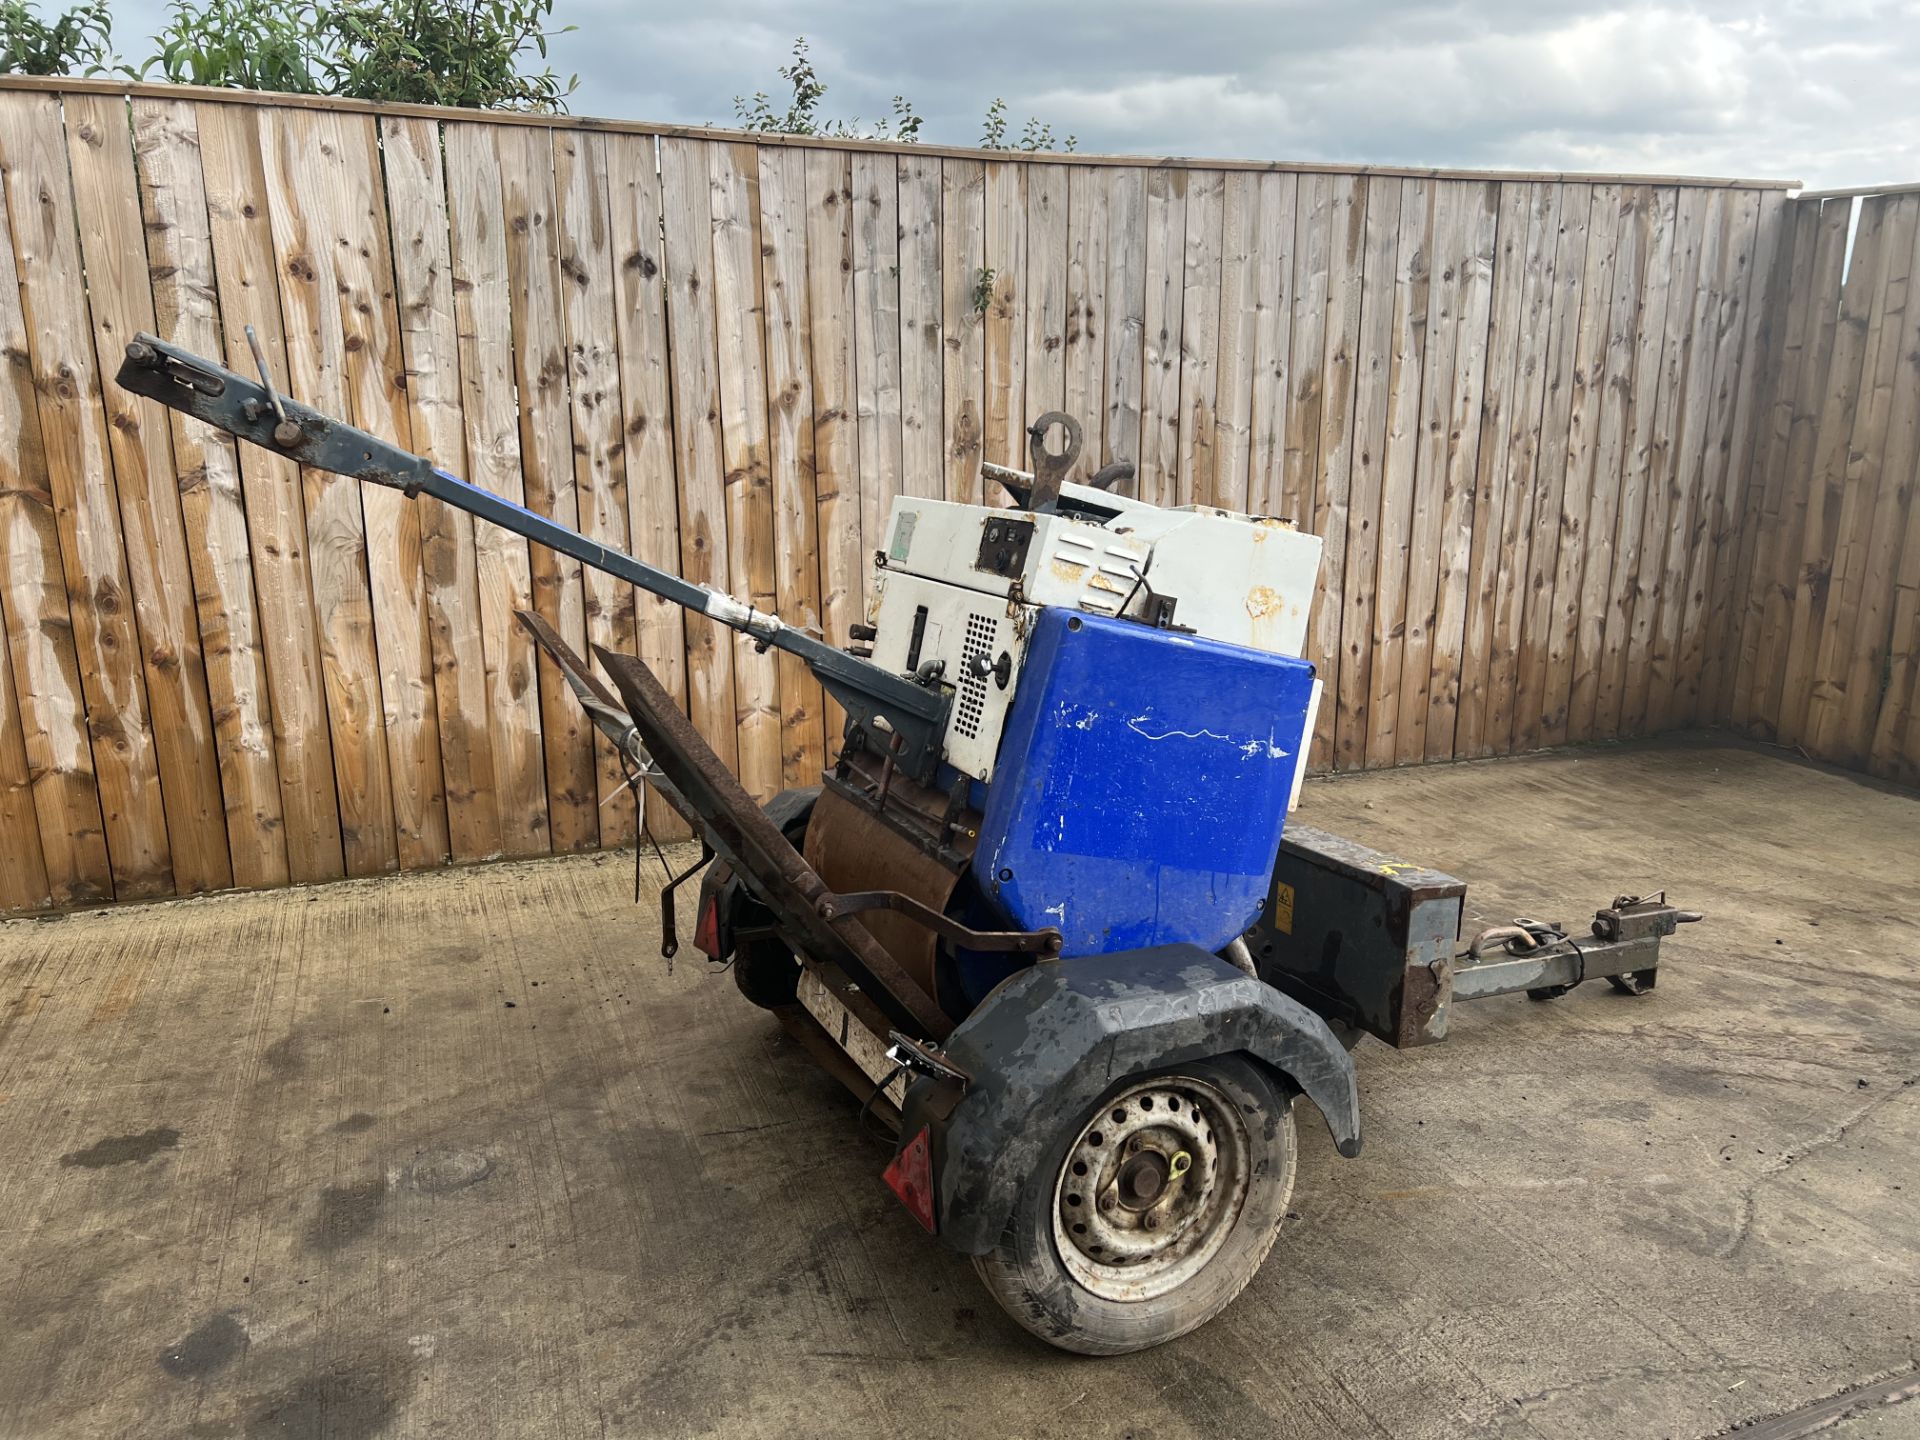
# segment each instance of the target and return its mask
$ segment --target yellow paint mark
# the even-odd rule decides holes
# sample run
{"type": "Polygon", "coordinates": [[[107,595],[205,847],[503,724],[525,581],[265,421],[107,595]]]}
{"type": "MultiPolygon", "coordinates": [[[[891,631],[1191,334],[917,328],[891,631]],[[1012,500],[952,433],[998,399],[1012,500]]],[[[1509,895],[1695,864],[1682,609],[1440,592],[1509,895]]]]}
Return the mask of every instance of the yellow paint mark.
{"type": "Polygon", "coordinates": [[[1293,930],[1295,892],[1293,886],[1276,881],[1272,899],[1273,914],[1271,918],[1274,928],[1281,933],[1291,935],[1293,930]]]}
{"type": "Polygon", "coordinates": [[[1401,862],[1386,862],[1379,866],[1381,873],[1390,876],[1396,876],[1405,872],[1416,872],[1424,868],[1418,865],[1401,862]]]}

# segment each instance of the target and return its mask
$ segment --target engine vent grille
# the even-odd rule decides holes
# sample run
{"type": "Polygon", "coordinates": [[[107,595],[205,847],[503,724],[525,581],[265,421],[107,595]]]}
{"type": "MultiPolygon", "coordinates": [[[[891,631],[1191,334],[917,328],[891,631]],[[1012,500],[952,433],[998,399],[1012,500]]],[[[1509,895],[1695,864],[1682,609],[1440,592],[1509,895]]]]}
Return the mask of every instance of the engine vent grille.
{"type": "Polygon", "coordinates": [[[968,617],[961,659],[961,673],[954,724],[958,733],[970,739],[979,737],[988,678],[974,673],[974,661],[977,656],[990,664],[998,627],[992,615],[975,612],[968,617]]]}

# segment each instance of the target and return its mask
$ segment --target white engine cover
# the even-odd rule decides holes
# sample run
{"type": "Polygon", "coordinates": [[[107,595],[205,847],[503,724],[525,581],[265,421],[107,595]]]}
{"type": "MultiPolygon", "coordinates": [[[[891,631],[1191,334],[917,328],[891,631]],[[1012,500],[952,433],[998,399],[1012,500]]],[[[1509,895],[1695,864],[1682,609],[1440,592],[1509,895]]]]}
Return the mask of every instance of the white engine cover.
{"type": "Polygon", "coordinates": [[[902,496],[895,500],[890,519],[886,568],[1004,597],[1014,592],[1026,603],[1063,606],[1108,615],[1148,616],[1155,596],[1173,599],[1172,625],[1212,639],[1281,654],[1301,656],[1318,574],[1322,542],[1278,520],[1258,519],[1208,507],[1165,509],[1069,484],[1062,496],[1083,513],[1037,514],[902,496]]]}
{"type": "Polygon", "coordinates": [[[1039,606],[1058,606],[1107,616],[1154,617],[1171,601],[1170,625],[1210,639],[1284,655],[1301,656],[1317,580],[1322,540],[1278,521],[1196,506],[1167,509],[1075,485],[1065,485],[1061,513],[1033,513],[902,496],[893,501],[883,566],[876,570],[870,609],[876,663],[906,675],[934,667],[956,693],[945,756],[956,770],[989,781],[1008,710],[1017,690],[1028,636],[1039,606]]]}

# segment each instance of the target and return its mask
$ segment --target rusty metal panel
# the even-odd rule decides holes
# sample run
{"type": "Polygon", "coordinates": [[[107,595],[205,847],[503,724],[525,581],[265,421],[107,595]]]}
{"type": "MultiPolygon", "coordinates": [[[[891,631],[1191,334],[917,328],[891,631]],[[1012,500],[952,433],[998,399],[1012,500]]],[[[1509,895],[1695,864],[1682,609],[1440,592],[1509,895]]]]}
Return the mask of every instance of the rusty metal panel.
{"type": "MultiPolygon", "coordinates": [[[[880,817],[828,786],[819,797],[809,824],[804,851],[806,860],[831,890],[839,893],[886,890],[905,894],[943,915],[965,872],[947,866],[885,823],[880,817]]],[[[934,966],[939,938],[925,926],[890,910],[865,911],[847,922],[864,927],[873,938],[928,995],[938,995],[934,966]]]]}

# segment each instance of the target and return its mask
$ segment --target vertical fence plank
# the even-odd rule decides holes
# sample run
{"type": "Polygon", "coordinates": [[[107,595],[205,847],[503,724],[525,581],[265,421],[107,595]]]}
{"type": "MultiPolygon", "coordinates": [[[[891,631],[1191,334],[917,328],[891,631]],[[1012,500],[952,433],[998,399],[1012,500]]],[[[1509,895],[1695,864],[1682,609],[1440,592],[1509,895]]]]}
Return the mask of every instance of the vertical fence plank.
{"type": "Polygon", "coordinates": [[[1251,389],[1248,506],[1252,515],[1282,515],[1285,444],[1289,389],[1293,283],[1293,249],[1298,191],[1298,175],[1267,174],[1260,177],[1256,225],[1257,265],[1251,389]]]}
{"type": "MultiPolygon", "coordinates": [[[[691,582],[729,591],[729,550],[720,429],[713,285],[712,223],[707,142],[663,139],[659,145],[667,284],[667,318],[675,349],[670,374],[674,444],[680,508],[680,573],[691,582]]],[[[689,715],[722,762],[733,769],[738,760],[732,651],[729,635],[707,616],[685,615],[689,715]]]]}
{"type": "Polygon", "coordinates": [[[899,256],[902,441],[901,493],[928,498],[942,498],[945,488],[944,436],[945,422],[944,388],[941,163],[938,159],[904,155],[898,158],[899,256]]]}
{"type": "Polygon", "coordinates": [[[1691,582],[1704,540],[1707,511],[1707,467],[1722,264],[1728,248],[1726,196],[1717,191],[1706,202],[1686,337],[1684,382],[1678,398],[1678,430],[1670,472],[1673,477],[1667,529],[1667,549],[1658,619],[1653,632],[1644,728],[1650,732],[1671,728],[1679,714],[1685,619],[1691,599],[1691,582]]]}
{"type": "MultiPolygon", "coordinates": [[[[256,589],[290,878],[298,884],[337,878],[346,871],[322,637],[323,615],[316,603],[302,471],[290,461],[254,445],[236,446],[253,580],[256,589]]],[[[201,152],[219,316],[226,357],[243,368],[251,359],[244,330],[252,325],[274,376],[289,377],[260,129],[252,107],[199,102],[193,106],[201,152]]]]}
{"type": "MultiPolygon", "coordinates": [[[[1889,518],[1878,513],[1880,459],[1890,418],[1895,364],[1890,342],[1901,338],[1912,257],[1914,206],[1909,197],[1874,197],[1863,203],[1880,211],[1880,269],[1874,281],[1861,348],[1861,369],[1849,431],[1839,462],[1841,469],[1840,501],[1827,547],[1826,609],[1816,638],[1809,642],[1814,655],[1803,738],[1808,749],[1825,759],[1838,753],[1847,723],[1849,657],[1858,630],[1863,581],[1873,543],[1872,524],[1889,518]]],[[[1867,216],[1863,212],[1860,234],[1866,234],[1867,216]]],[[[1871,683],[1877,687],[1881,678],[1876,668],[1871,683]]]]}
{"type": "Polygon", "coordinates": [[[1140,452],[1136,482],[1138,497],[1155,504],[1176,504],[1180,450],[1180,369],[1188,172],[1156,168],[1148,173],[1146,184],[1146,276],[1140,452]]]}
{"type": "MultiPolygon", "coordinates": [[[[181,893],[223,888],[232,884],[232,868],[182,510],[165,408],[106,383],[101,394],[115,479],[172,857],[174,888],[181,893]]],[[[81,261],[86,267],[88,304],[97,359],[104,375],[113,372],[134,335],[156,329],[126,101],[117,96],[65,96],[67,139],[81,261]]]]}
{"type": "Polygon", "coordinates": [[[12,662],[5,588],[0,586],[0,851],[6,859],[0,865],[0,913],[45,907],[55,902],[44,858],[12,662]]]}
{"type": "Polygon", "coordinates": [[[1588,480],[1588,503],[1582,527],[1582,561],[1579,586],[1566,601],[1572,622],[1570,685],[1565,721],[1567,738],[1586,741],[1594,732],[1624,483],[1623,454],[1629,429],[1639,300],[1656,218],[1651,188],[1632,185],[1618,191],[1612,282],[1592,396],[1592,458],[1588,480]]]}
{"type": "Polygon", "coordinates": [[[1402,182],[1391,306],[1388,402],[1382,452],[1375,591],[1373,602],[1365,766],[1393,765],[1399,746],[1399,693],[1405,649],[1406,615],[1416,463],[1421,440],[1420,413],[1426,345],[1434,216],[1432,182],[1410,178],[1402,182]]]}
{"type": "MultiPolygon", "coordinates": [[[[415,450],[443,469],[468,477],[445,175],[439,124],[422,118],[384,118],[381,133],[406,402],[415,450]]],[[[436,707],[447,808],[448,839],[454,859],[468,861],[497,857],[504,851],[493,741],[473,521],[464,511],[423,496],[417,502],[436,707]]]]}
{"type": "Polygon", "coordinates": [[[1746,612],[1740,620],[1740,653],[1727,714],[1735,728],[1746,729],[1759,723],[1757,708],[1777,646],[1762,650],[1763,635],[1770,627],[1777,631],[1786,601],[1779,575],[1783,549],[1782,522],[1786,496],[1786,461],[1803,336],[1812,304],[1811,284],[1819,223],[1819,202],[1788,205],[1774,279],[1777,301],[1767,319],[1765,372],[1762,378],[1755,441],[1757,512],[1751,524],[1753,553],[1746,593],[1746,612]]]}
{"type": "MultiPolygon", "coordinates": [[[[184,531],[185,559],[192,585],[218,760],[219,791],[224,805],[232,882],[251,887],[284,885],[289,877],[286,833],[275,757],[267,675],[248,549],[247,520],[235,444],[225,433],[168,410],[164,420],[170,430],[184,531]]],[[[137,98],[131,108],[156,332],[201,354],[221,354],[216,285],[198,131],[190,104],[137,98]]]]}
{"type": "Polygon", "coordinates": [[[1476,479],[1497,225],[1497,186],[1473,182],[1458,197],[1463,211],[1456,263],[1459,268],[1457,337],[1448,410],[1446,459],[1440,526],[1441,544],[1436,579],[1425,759],[1450,759],[1454,753],[1477,497],[1476,479]]]}
{"type": "Polygon", "coordinates": [[[903,457],[900,330],[897,170],[892,157],[857,154],[853,157],[855,379],[856,383],[863,553],[869,557],[883,546],[892,500],[900,491],[903,457]]]}
{"type": "MultiPolygon", "coordinates": [[[[652,137],[613,135],[606,137],[612,239],[616,281],[615,323],[625,450],[629,534],[636,557],[651,565],[678,572],[681,562],[666,302],[661,183],[656,144],[652,137]]],[[[636,652],[684,711],[687,698],[685,615],[679,606],[645,592],[635,592],[636,652]]],[[[650,788],[645,801],[645,821],[655,838],[680,838],[690,833],[685,821],[650,788]]]]}
{"type": "Polygon", "coordinates": [[[941,162],[941,238],[943,353],[942,379],[944,463],[943,498],[960,503],[980,503],[984,417],[984,333],[991,288],[985,281],[985,167],[978,161],[948,159],[941,162]]]}
{"type": "Polygon", "coordinates": [[[1658,393],[1662,382],[1675,246],[1677,191],[1665,187],[1655,191],[1642,216],[1637,242],[1640,278],[1634,323],[1630,389],[1624,397],[1626,410],[1620,427],[1621,463],[1620,491],[1614,515],[1613,556],[1594,664],[1591,734],[1596,738],[1613,738],[1621,733],[1631,633],[1647,539],[1645,520],[1650,499],[1658,489],[1654,443],[1658,393]]]}
{"type": "Polygon", "coordinates": [[[1675,515],[1680,390],[1686,373],[1687,352],[1704,236],[1705,202],[1697,191],[1680,194],[1676,207],[1669,292],[1651,425],[1647,442],[1644,514],[1637,572],[1631,594],[1631,618],[1626,635],[1625,677],[1619,701],[1619,733],[1636,734],[1645,727],[1653,684],[1652,664],[1659,614],[1667,586],[1666,573],[1675,515]]]}
{"type": "Polygon", "coordinates": [[[1248,510],[1252,440],[1253,365],[1259,302],[1259,176],[1245,171],[1226,175],[1223,207],[1218,352],[1215,374],[1216,388],[1213,493],[1219,506],[1244,513],[1248,510]]]}
{"type": "MultiPolygon", "coordinates": [[[[391,792],[392,843],[402,869],[444,864],[449,847],[422,557],[422,517],[420,503],[386,487],[362,486],[361,504],[365,521],[365,549],[391,792]]],[[[341,114],[317,136],[323,209],[308,217],[322,250],[310,258],[337,293],[328,300],[327,324],[337,326],[343,363],[335,380],[358,426],[413,448],[395,306],[394,279],[376,130],[371,116],[341,114]]]]}
{"type": "MultiPolygon", "coordinates": [[[[1066,394],[1065,341],[1067,322],[1068,246],[1070,176],[1065,166],[1041,165],[1028,168],[1026,197],[1025,414],[1028,426],[1046,413],[1063,409],[1066,394]]],[[[1030,468],[1027,458],[1022,460],[1020,468],[1030,468]]]]}
{"type": "MultiPolygon", "coordinates": [[[[765,373],[763,353],[757,162],[753,146],[733,144],[711,148],[714,311],[716,315],[730,574],[735,593],[763,612],[776,610],[773,501],[768,460],[765,373]]],[[[777,663],[772,655],[738,632],[732,634],[741,783],[758,798],[769,799],[782,788],[780,700],[777,663]]]]}
{"type": "Polygon", "coordinates": [[[1434,668],[1434,629],[1437,618],[1439,583],[1448,511],[1448,456],[1455,363],[1460,336],[1469,204],[1461,182],[1440,182],[1434,188],[1431,275],[1428,296],[1424,374],[1420,404],[1420,437],[1416,452],[1405,599],[1404,636],[1399,685],[1395,764],[1415,763],[1426,758],[1426,735],[1434,668]]]}
{"type": "MultiPolygon", "coordinates": [[[[1776,734],[1781,743],[1794,744],[1806,739],[1818,647],[1830,596],[1831,551],[1845,497],[1846,452],[1856,405],[1871,305],[1878,296],[1885,248],[1881,243],[1889,206],[1880,196],[1863,200],[1839,292],[1838,314],[1818,383],[1820,399],[1808,413],[1809,476],[1795,529],[1800,562],[1796,578],[1776,734]]],[[[1849,205],[1830,202],[1822,209],[1846,209],[1849,205]]]]}
{"type": "Polygon", "coordinates": [[[1603,184],[1591,186],[1588,198],[1588,235],[1580,289],[1580,302],[1567,388],[1568,394],[1556,566],[1550,574],[1552,597],[1543,638],[1546,652],[1545,682],[1539,698],[1541,708],[1539,744],[1563,744],[1567,735],[1584,568],[1592,547],[1587,524],[1595,485],[1595,459],[1604,406],[1618,240],[1622,222],[1619,186],[1603,184]]]}
{"type": "Polygon", "coordinates": [[[1180,354],[1180,427],[1176,496],[1179,503],[1217,504],[1215,436],[1216,370],[1221,289],[1224,175],[1214,172],[1188,178],[1180,354]]]}
{"type": "Polygon", "coordinates": [[[1333,702],[1336,713],[1332,767],[1343,771],[1361,768],[1365,762],[1372,672],[1373,606],[1378,587],[1379,553],[1378,540],[1386,432],[1393,370],[1394,285],[1403,180],[1371,176],[1366,188],[1364,273],[1366,282],[1354,366],[1355,389],[1346,573],[1339,628],[1341,653],[1333,702]]]}
{"type": "Polygon", "coordinates": [[[1860,748],[1871,773],[1912,783],[1920,780],[1920,724],[1913,718],[1920,705],[1920,495],[1911,479],[1920,471],[1920,288],[1920,236],[1918,229],[1909,263],[1909,280],[1898,352],[1898,370],[1882,462],[1882,488],[1895,496],[1895,508],[1885,527],[1897,538],[1885,589],[1870,589],[1862,624],[1863,633],[1871,635],[1874,625],[1885,626],[1885,691],[1868,703],[1869,688],[1862,688],[1858,695],[1860,748]]]}
{"type": "MultiPolygon", "coordinates": [[[[1027,464],[1026,417],[1028,166],[1013,161],[988,161],[985,167],[985,266],[991,277],[991,294],[985,322],[984,382],[985,399],[984,460],[1023,469],[1027,464]]],[[[1007,503],[995,488],[987,497],[987,503],[1007,503]]]]}
{"type": "MultiPolygon", "coordinates": [[[[580,500],[575,478],[565,329],[562,317],[555,192],[550,140],[539,130],[501,127],[495,134],[505,222],[508,295],[513,324],[514,381],[519,398],[520,462],[528,507],[574,529],[580,525],[580,500]]],[[[593,730],[552,661],[541,651],[538,656],[542,726],[546,754],[549,825],[553,848],[561,853],[592,848],[599,836],[593,730]]],[[[580,563],[535,544],[529,549],[535,608],[576,651],[586,650],[585,597],[580,563]]]]}
{"type": "MultiPolygon", "coordinates": [[[[1104,285],[1106,309],[1104,325],[1104,454],[1111,459],[1139,462],[1142,451],[1142,418],[1146,325],[1146,171],[1130,168],[1107,172],[1107,274],[1104,285]]],[[[1119,487],[1128,494],[1140,494],[1138,476],[1119,487]]]]}
{"type": "Polygon", "coordinates": [[[1731,721],[1742,646],[1742,636],[1766,491],[1764,452],[1775,373],[1778,327],[1787,305],[1780,283],[1779,262],[1787,248],[1790,208],[1783,193],[1771,192],[1759,196],[1756,240],[1737,379],[1737,400],[1727,472],[1729,477],[1728,541],[1734,548],[1731,576],[1714,597],[1706,675],[1701,684],[1702,719],[1720,722],[1731,721]]]}
{"type": "MultiPolygon", "coordinates": [[[[514,342],[505,212],[498,156],[490,127],[462,122],[444,127],[454,313],[468,481],[515,503],[525,502],[514,372],[514,342]]],[[[529,542],[500,527],[482,524],[472,528],[496,799],[504,853],[513,857],[544,853],[550,848],[546,756],[536,650],[514,612],[535,609],[529,542]]]]}
{"type": "MultiPolygon", "coordinates": [[[[367,545],[360,484],[337,475],[303,466],[313,601],[319,624],[348,874],[365,876],[398,866],[381,686],[367,567],[367,545]]],[[[341,302],[342,279],[335,279],[331,265],[346,236],[343,164],[347,140],[334,113],[260,110],[258,117],[286,337],[287,385],[304,403],[350,419],[341,302]]]]}
{"type": "Polygon", "coordinates": [[[1335,703],[1323,703],[1318,712],[1310,764],[1321,770],[1332,764],[1340,663],[1340,629],[1347,578],[1345,568],[1348,533],[1356,353],[1362,308],[1367,180],[1357,177],[1340,177],[1335,180],[1331,218],[1329,291],[1325,325],[1319,474],[1316,483],[1312,529],[1323,537],[1322,594],[1311,618],[1306,652],[1335,703]]]}
{"type": "Polygon", "coordinates": [[[1764,634],[1770,663],[1764,673],[1765,690],[1759,701],[1759,712],[1767,717],[1767,738],[1784,739],[1783,706],[1792,651],[1791,638],[1800,623],[1798,600],[1805,577],[1803,560],[1814,459],[1820,432],[1820,418],[1838,328],[1843,277],[1847,272],[1850,228],[1854,206],[1852,200],[1822,201],[1811,247],[1811,270],[1807,287],[1809,305],[1799,343],[1784,462],[1784,497],[1777,579],[1780,593],[1776,622],[1778,629],[1764,634]]]}
{"type": "MultiPolygon", "coordinates": [[[[787,624],[821,630],[812,387],[807,361],[812,339],[809,308],[805,153],[793,149],[766,147],[758,156],[770,468],[774,502],[776,589],[779,612],[787,624]]],[[[805,663],[783,652],[778,658],[781,705],[781,756],[783,789],[817,784],[825,761],[822,690],[805,663]]]]}
{"type": "MultiPolygon", "coordinates": [[[[4,186],[27,359],[37,401],[39,428],[84,698],[83,721],[90,735],[115,899],[168,894],[174,882],[158,760],[150,725],[140,637],[137,630],[86,299],[73,278],[81,273],[67,158],[57,102],[50,94],[0,94],[0,185],[4,186]]],[[[79,758],[68,746],[58,760],[68,774],[77,771],[79,758]]],[[[15,559],[31,561],[34,546],[18,545],[15,559]]],[[[42,629],[56,618],[44,610],[34,621],[42,629]]]]}
{"type": "Polygon", "coordinates": [[[41,433],[29,339],[24,320],[4,191],[0,191],[0,434],[13,438],[0,446],[0,627],[6,638],[5,706],[0,706],[0,724],[18,739],[18,759],[0,755],[0,766],[17,766],[28,787],[25,818],[34,827],[32,841],[7,826],[8,844],[17,844],[20,868],[6,883],[17,904],[82,904],[111,897],[112,881],[73,623],[65,588],[57,518],[41,433]]]}
{"type": "Polygon", "coordinates": [[[1535,493],[1514,707],[1513,747],[1519,751],[1540,748],[1548,729],[1555,580],[1559,572],[1575,369],[1579,353],[1580,321],[1594,186],[1563,184],[1553,272],[1553,296],[1546,352],[1541,357],[1547,380],[1534,468],[1535,493]]]}
{"type": "Polygon", "coordinates": [[[1702,682],[1708,670],[1708,638],[1715,596],[1732,567],[1732,529],[1727,516],[1730,487],[1746,481],[1728,474],[1740,394],[1753,379],[1740,362],[1757,231],[1758,196],[1749,192],[1728,198],[1723,215],[1721,256],[1714,283],[1715,302],[1710,324],[1711,367],[1703,441],[1702,475],[1680,625],[1680,647],[1669,723],[1690,724],[1699,716],[1702,682]]]}
{"type": "Polygon", "coordinates": [[[1530,338],[1519,331],[1529,228],[1529,186],[1518,181],[1496,185],[1492,270],[1480,415],[1469,420],[1477,429],[1473,492],[1473,525],[1467,563],[1466,608],[1462,630],[1457,712],[1453,723],[1455,756],[1470,758],[1484,753],[1493,624],[1503,558],[1499,550],[1512,497],[1506,461],[1507,427],[1516,399],[1521,354],[1530,338]]]}
{"type": "MultiPolygon", "coordinates": [[[[551,137],[556,199],[556,237],[577,509],[582,532],[599,543],[621,551],[630,549],[624,422],[615,310],[614,259],[606,137],[594,133],[557,131],[551,137]]],[[[637,653],[634,588],[595,568],[581,567],[587,641],[623,653],[637,653]]],[[[636,813],[623,759],[603,734],[592,732],[597,782],[597,813],[601,844],[616,845],[635,835],[636,813]]]]}
{"type": "MultiPolygon", "coordinates": [[[[821,602],[826,634],[836,645],[848,643],[850,626],[864,616],[869,553],[863,543],[854,352],[853,211],[849,157],[835,152],[809,152],[806,159],[808,302],[812,325],[810,371],[814,408],[814,455],[818,532],[821,538],[820,571],[821,602]]],[[[829,701],[828,738],[840,734],[840,711],[829,701]]]]}
{"type": "Polygon", "coordinates": [[[1109,220],[1107,175],[1098,169],[1075,166],[1069,173],[1068,221],[1069,225],[1064,346],[1065,388],[1063,408],[1083,425],[1083,446],[1070,478],[1083,482],[1111,458],[1103,425],[1106,396],[1105,374],[1109,220]]]}
{"type": "Polygon", "coordinates": [[[1290,350],[1282,458],[1280,514],[1311,530],[1318,476],[1324,345],[1331,253],[1333,177],[1319,174],[1301,177],[1295,223],[1290,350]]]}
{"type": "Polygon", "coordinates": [[[1520,685],[1521,654],[1529,594],[1525,584],[1532,571],[1532,547],[1539,505],[1539,453],[1548,379],[1547,361],[1553,337],[1552,322],[1564,187],[1555,182],[1536,182],[1529,185],[1528,230],[1520,322],[1529,339],[1526,358],[1516,362],[1515,398],[1499,439],[1500,462],[1508,476],[1508,499],[1502,519],[1499,576],[1489,646],[1487,715],[1480,754],[1504,754],[1512,747],[1520,685]]]}

